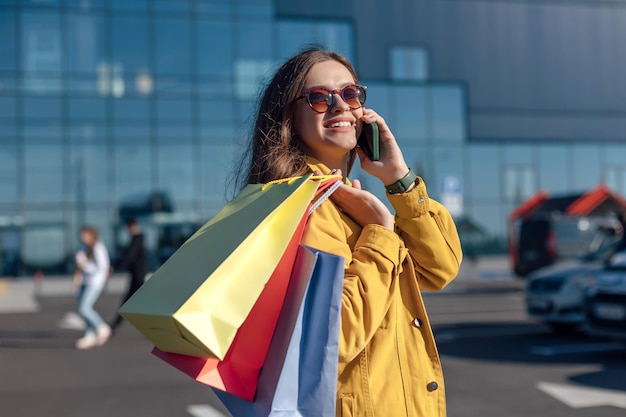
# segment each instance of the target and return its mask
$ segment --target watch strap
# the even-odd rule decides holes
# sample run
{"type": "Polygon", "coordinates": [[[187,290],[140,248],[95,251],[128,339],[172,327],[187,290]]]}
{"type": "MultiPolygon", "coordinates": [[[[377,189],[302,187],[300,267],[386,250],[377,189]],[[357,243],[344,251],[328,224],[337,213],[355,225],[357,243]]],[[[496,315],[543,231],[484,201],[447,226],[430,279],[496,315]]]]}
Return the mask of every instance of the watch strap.
{"type": "Polygon", "coordinates": [[[389,194],[397,194],[406,192],[417,179],[417,175],[409,168],[409,172],[402,178],[392,184],[384,186],[389,194]]]}

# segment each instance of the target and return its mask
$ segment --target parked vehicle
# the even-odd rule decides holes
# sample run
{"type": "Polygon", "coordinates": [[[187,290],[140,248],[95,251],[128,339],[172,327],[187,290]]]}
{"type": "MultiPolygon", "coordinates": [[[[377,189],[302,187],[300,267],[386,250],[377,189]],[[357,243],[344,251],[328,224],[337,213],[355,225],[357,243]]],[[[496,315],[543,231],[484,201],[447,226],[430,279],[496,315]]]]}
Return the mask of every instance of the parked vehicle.
{"type": "Polygon", "coordinates": [[[541,214],[533,217],[519,220],[517,232],[513,235],[517,236],[517,241],[512,245],[511,250],[515,273],[519,276],[525,277],[533,272],[554,264],[564,259],[571,259],[583,256],[588,253],[599,251],[614,244],[621,237],[616,231],[620,226],[616,219],[609,217],[588,217],[558,216],[541,214]]]}
{"type": "Polygon", "coordinates": [[[585,315],[584,304],[586,293],[595,281],[595,276],[603,270],[603,261],[610,251],[606,250],[589,254],[577,260],[573,259],[563,261],[551,266],[535,272],[530,275],[525,289],[525,298],[528,315],[549,325],[556,331],[569,331],[577,329],[585,322],[585,315]]]}
{"type": "Polygon", "coordinates": [[[605,269],[597,275],[595,283],[589,292],[585,304],[585,309],[587,317],[585,329],[589,334],[601,335],[626,339],[626,250],[612,256],[605,269]]]}

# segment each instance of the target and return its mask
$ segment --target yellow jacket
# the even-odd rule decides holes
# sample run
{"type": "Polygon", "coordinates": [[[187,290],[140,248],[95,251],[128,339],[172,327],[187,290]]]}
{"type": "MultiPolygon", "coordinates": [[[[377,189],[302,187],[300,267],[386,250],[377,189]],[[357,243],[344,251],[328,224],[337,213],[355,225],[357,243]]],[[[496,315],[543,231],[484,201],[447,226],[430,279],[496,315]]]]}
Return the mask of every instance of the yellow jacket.
{"type": "MultiPolygon", "coordinates": [[[[368,225],[363,228],[342,212],[328,199],[311,216],[302,242],[309,246],[345,257],[346,264],[342,305],[337,402],[337,417],[365,416],[370,417],[404,416],[421,417],[442,417],[446,415],[443,375],[434,339],[420,291],[441,289],[457,276],[462,254],[456,228],[447,210],[440,204],[428,197],[424,182],[420,179],[418,185],[407,194],[387,195],[396,212],[396,233],[377,225],[368,225]]],[[[313,159],[308,159],[310,168],[328,174],[330,169],[313,159]]]]}

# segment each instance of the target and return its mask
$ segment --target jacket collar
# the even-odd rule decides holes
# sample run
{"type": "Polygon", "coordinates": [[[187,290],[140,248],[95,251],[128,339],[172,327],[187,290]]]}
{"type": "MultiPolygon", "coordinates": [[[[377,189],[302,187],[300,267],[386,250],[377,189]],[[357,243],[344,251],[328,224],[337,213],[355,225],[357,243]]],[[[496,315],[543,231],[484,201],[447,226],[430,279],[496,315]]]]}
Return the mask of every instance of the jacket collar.
{"type": "MultiPolygon", "coordinates": [[[[323,174],[321,175],[330,175],[331,170],[326,165],[314,158],[310,156],[306,156],[305,161],[311,170],[311,172],[318,170],[323,174]]],[[[351,186],[351,181],[347,178],[346,177],[344,182],[346,183],[346,184],[351,186]]]]}

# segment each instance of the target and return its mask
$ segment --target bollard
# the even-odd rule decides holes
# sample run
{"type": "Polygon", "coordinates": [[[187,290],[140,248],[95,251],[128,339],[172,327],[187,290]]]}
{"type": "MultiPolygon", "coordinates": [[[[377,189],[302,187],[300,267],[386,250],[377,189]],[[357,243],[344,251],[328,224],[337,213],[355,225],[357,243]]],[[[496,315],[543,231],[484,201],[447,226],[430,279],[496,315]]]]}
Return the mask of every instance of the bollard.
{"type": "Polygon", "coordinates": [[[37,270],[39,271],[36,271],[33,278],[34,278],[34,294],[36,297],[40,297],[43,295],[43,291],[42,287],[43,287],[44,274],[41,270],[37,270]]]}

